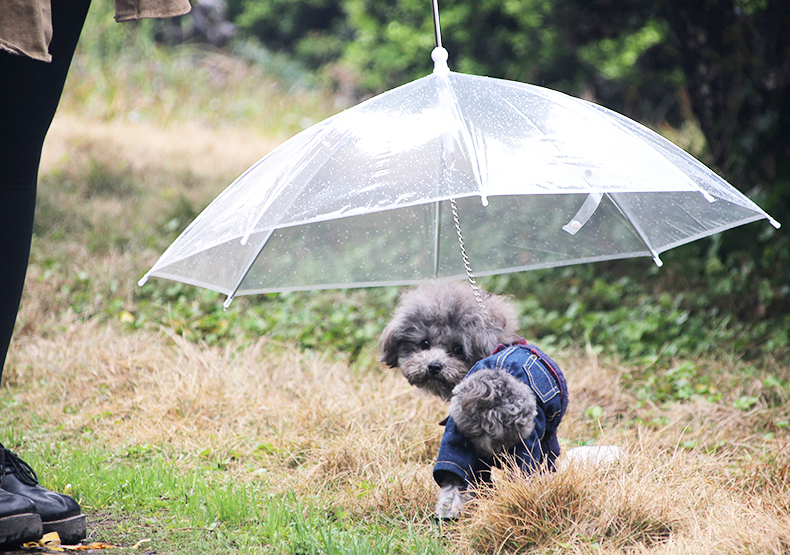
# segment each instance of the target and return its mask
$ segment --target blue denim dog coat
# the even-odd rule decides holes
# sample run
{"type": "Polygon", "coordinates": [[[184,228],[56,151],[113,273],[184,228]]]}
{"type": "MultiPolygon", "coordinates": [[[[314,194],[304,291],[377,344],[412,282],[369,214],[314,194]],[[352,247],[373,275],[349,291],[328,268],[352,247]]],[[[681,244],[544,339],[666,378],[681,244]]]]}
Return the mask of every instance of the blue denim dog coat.
{"type": "MultiPolygon", "coordinates": [[[[527,475],[545,463],[549,470],[555,470],[555,462],[560,452],[557,430],[567,407],[568,393],[565,378],[557,364],[534,345],[524,343],[498,347],[494,354],[476,363],[466,377],[482,369],[499,369],[505,371],[530,387],[535,394],[537,412],[532,433],[519,444],[506,453],[506,457],[513,458],[527,475]]],[[[466,485],[476,481],[490,482],[490,467],[501,464],[503,457],[485,457],[478,454],[472,444],[461,434],[452,418],[448,416],[433,474],[437,482],[441,484],[440,477],[446,471],[460,477],[466,485]]]]}

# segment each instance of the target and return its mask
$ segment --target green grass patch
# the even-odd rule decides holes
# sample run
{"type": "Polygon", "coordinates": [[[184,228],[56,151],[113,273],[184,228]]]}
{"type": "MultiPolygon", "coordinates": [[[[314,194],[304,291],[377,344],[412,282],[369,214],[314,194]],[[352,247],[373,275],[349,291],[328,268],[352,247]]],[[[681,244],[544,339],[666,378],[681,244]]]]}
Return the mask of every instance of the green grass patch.
{"type": "MultiPolygon", "coordinates": [[[[300,498],[292,491],[280,491],[260,478],[251,481],[197,454],[175,452],[157,445],[139,445],[120,450],[89,444],[35,442],[24,444],[24,457],[44,478],[42,486],[74,496],[91,520],[92,540],[127,546],[138,544],[161,553],[235,553],[344,554],[350,555],[416,553],[441,554],[450,552],[424,524],[404,515],[396,520],[374,517],[363,519],[327,502],[320,492],[308,498],[300,498]]],[[[16,443],[22,438],[13,434],[2,441],[10,448],[21,451],[16,443]]]]}

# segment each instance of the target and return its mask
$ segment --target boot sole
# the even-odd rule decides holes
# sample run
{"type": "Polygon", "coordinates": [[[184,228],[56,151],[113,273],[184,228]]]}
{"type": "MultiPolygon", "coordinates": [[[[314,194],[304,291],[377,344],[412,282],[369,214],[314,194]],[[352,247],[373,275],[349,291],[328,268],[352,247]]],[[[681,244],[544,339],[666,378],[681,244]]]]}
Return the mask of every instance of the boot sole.
{"type": "Polygon", "coordinates": [[[87,528],[86,517],[83,513],[75,516],[55,521],[42,522],[43,534],[57,532],[60,538],[61,543],[65,545],[74,545],[78,543],[86,537],[87,528]]]}
{"type": "Polygon", "coordinates": [[[39,515],[34,513],[24,513],[0,518],[0,549],[17,545],[30,541],[34,541],[40,539],[43,534],[41,519],[39,515]]]}

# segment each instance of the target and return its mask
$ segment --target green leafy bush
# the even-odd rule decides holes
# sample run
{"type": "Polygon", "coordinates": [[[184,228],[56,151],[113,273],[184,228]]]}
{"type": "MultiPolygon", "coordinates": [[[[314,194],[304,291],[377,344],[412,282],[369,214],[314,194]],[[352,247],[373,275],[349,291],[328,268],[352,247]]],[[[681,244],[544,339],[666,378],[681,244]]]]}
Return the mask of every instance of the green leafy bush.
{"type": "Polygon", "coordinates": [[[664,254],[665,265],[659,269],[648,260],[628,260],[499,276],[481,280],[490,290],[512,294],[521,308],[523,331],[529,338],[562,346],[579,346],[588,343],[595,349],[632,360],[641,360],[650,363],[659,358],[684,357],[725,353],[755,358],[767,355],[782,358],[790,354],[787,340],[790,327],[787,305],[789,298],[780,278],[768,279],[744,258],[720,256],[717,247],[721,238],[696,242],[664,254]]]}

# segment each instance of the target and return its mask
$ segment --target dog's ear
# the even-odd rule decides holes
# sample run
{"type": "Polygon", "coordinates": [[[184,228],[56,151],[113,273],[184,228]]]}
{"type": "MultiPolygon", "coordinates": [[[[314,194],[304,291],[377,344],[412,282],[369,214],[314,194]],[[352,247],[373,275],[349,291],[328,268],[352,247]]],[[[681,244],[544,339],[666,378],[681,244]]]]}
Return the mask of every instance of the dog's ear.
{"type": "Polygon", "coordinates": [[[512,303],[504,297],[490,294],[485,299],[487,315],[480,317],[485,319],[485,323],[471,335],[473,354],[476,361],[490,356],[499,343],[507,345],[515,343],[518,339],[516,310],[512,303]]]}
{"type": "Polygon", "coordinates": [[[518,320],[516,308],[507,298],[499,295],[492,295],[486,300],[488,312],[488,316],[499,333],[498,341],[506,344],[517,340],[518,320]]]}
{"type": "Polygon", "coordinates": [[[395,319],[385,327],[381,336],[379,346],[381,354],[381,361],[391,368],[398,367],[398,358],[400,343],[397,331],[397,325],[395,319]]]}
{"type": "Polygon", "coordinates": [[[475,362],[484,359],[491,355],[499,343],[507,343],[507,339],[502,339],[501,330],[491,327],[482,330],[473,338],[472,345],[473,350],[472,355],[475,362]]]}

